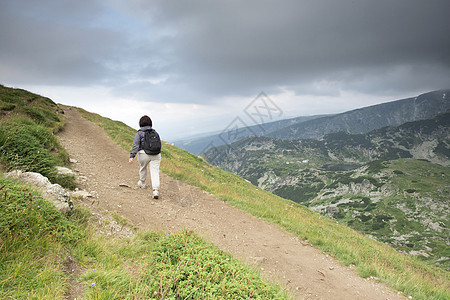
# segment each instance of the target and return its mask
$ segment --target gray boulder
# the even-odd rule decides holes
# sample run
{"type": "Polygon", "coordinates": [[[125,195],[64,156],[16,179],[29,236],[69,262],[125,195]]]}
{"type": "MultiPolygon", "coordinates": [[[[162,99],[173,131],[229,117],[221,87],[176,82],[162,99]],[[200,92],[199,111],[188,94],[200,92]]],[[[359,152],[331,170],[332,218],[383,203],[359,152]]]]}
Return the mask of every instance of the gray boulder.
{"type": "Polygon", "coordinates": [[[9,177],[23,180],[23,182],[30,185],[38,190],[42,195],[46,199],[53,203],[58,210],[65,211],[70,211],[73,209],[74,205],[70,198],[70,194],[62,187],[58,184],[53,184],[44,176],[39,173],[33,172],[23,172],[19,170],[15,170],[5,174],[6,177],[9,177]]]}

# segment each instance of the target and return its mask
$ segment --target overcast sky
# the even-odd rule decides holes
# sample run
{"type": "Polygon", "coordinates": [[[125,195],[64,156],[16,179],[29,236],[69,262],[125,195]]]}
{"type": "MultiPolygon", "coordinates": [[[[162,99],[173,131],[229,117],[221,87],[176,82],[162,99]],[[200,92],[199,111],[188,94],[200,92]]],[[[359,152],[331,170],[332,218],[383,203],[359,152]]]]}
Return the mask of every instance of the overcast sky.
{"type": "Polygon", "coordinates": [[[250,126],[254,120],[244,113],[248,105],[256,105],[262,91],[278,109],[273,119],[316,114],[341,112],[378,103],[416,96],[421,93],[450,87],[450,0],[272,0],[219,1],[207,0],[188,1],[112,0],[0,0],[0,84],[24,89],[49,97],[57,103],[77,106],[126,123],[135,129],[142,114],[148,114],[163,138],[168,141],[198,133],[225,129],[237,116],[250,126]]]}

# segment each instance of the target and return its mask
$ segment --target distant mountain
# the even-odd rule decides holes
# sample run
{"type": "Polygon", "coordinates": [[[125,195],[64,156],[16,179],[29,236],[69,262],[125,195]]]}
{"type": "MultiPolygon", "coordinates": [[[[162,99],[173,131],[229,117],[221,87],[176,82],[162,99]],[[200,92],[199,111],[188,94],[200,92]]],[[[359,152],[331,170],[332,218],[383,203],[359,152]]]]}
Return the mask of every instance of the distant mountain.
{"type": "MultiPolygon", "coordinates": [[[[198,135],[175,141],[174,142],[175,145],[189,152],[197,155],[206,152],[209,148],[220,146],[228,143],[229,139],[226,137],[236,134],[236,129],[230,130],[224,129],[224,131],[198,135]]],[[[265,136],[271,133],[292,125],[297,124],[318,118],[321,118],[327,115],[315,115],[313,116],[304,116],[288,119],[265,123],[265,124],[250,126],[237,129],[239,133],[238,134],[240,139],[247,137],[251,135],[265,136]]]]}
{"type": "Polygon", "coordinates": [[[217,147],[206,152],[205,157],[208,161],[225,169],[243,176],[255,183],[260,174],[250,174],[253,165],[258,169],[265,167],[269,170],[283,170],[287,168],[285,164],[274,164],[273,161],[290,162],[287,164],[302,164],[306,161],[311,165],[326,169],[331,167],[336,169],[347,164],[357,166],[375,160],[385,160],[403,158],[425,159],[448,167],[450,160],[450,110],[430,119],[411,122],[406,123],[396,127],[391,126],[375,130],[365,134],[350,134],[343,132],[332,133],[328,134],[320,140],[309,139],[292,141],[276,139],[272,137],[247,137],[228,146],[217,147]]]}
{"type": "Polygon", "coordinates": [[[397,126],[407,122],[426,119],[450,109],[450,90],[447,89],[423,94],[417,97],[389,102],[354,110],[335,115],[325,115],[305,116],[258,125],[238,129],[239,133],[237,135],[236,130],[229,130],[225,129],[221,132],[191,137],[181,140],[175,141],[174,144],[194,154],[200,154],[206,152],[208,149],[230,143],[229,136],[233,136],[232,142],[245,138],[252,135],[257,136],[269,136],[281,139],[291,140],[300,139],[320,139],[327,134],[341,131],[352,134],[359,134],[366,133],[372,130],[388,126],[397,126]]]}
{"type": "Polygon", "coordinates": [[[312,209],[329,216],[379,240],[390,244],[400,250],[414,255],[418,254],[447,269],[450,269],[450,260],[446,252],[450,243],[448,214],[450,210],[449,202],[450,152],[450,110],[429,119],[405,123],[399,126],[384,127],[364,134],[351,134],[343,132],[326,134],[321,140],[308,139],[300,140],[283,140],[270,137],[249,137],[227,146],[217,147],[209,150],[205,156],[208,161],[228,171],[233,172],[258,186],[282,197],[305,205],[312,209]]]}
{"type": "Polygon", "coordinates": [[[354,110],[339,114],[316,119],[288,126],[277,131],[272,132],[266,135],[281,139],[293,140],[296,139],[319,139],[329,133],[340,132],[340,131],[352,134],[359,134],[366,133],[372,130],[388,126],[397,126],[407,122],[427,119],[444,112],[450,109],[450,90],[447,89],[423,94],[416,97],[385,103],[354,110]]]}

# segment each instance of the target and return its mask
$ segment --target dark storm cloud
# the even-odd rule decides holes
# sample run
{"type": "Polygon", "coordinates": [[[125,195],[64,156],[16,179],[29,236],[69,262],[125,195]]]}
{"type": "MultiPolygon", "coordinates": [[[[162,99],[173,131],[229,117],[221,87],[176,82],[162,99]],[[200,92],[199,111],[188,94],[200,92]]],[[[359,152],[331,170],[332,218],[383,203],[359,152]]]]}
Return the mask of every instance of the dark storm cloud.
{"type": "Polygon", "coordinates": [[[2,1],[0,5],[0,81],[34,84],[86,85],[93,84],[111,85],[118,95],[136,94],[137,98],[170,101],[206,102],[213,98],[228,96],[254,96],[260,92],[275,93],[282,88],[294,91],[298,94],[338,94],[340,90],[352,90],[362,93],[375,93],[404,92],[411,93],[450,87],[450,46],[448,13],[450,5],[448,0],[407,0],[273,1],[263,0],[233,1],[143,1],[48,1],[2,1]]]}
{"type": "Polygon", "coordinates": [[[4,80],[21,84],[81,86],[99,84],[116,84],[138,76],[141,70],[158,69],[153,60],[162,58],[160,47],[156,46],[145,36],[134,41],[135,37],[133,33],[140,25],[113,8],[107,6],[105,1],[62,1],[4,1],[0,3],[0,82],[4,80]],[[122,28],[119,23],[123,21],[126,26],[122,28]]]}
{"type": "MultiPolygon", "coordinates": [[[[105,70],[103,66],[96,59],[105,49],[101,47],[102,43],[95,38],[98,34],[107,39],[108,34],[104,32],[100,33],[92,33],[78,23],[74,25],[67,21],[57,20],[63,16],[49,3],[27,1],[23,2],[19,1],[2,2],[0,9],[0,38],[2,42],[0,48],[0,65],[2,69],[2,78],[20,83],[40,83],[45,84],[50,82],[54,84],[68,83],[76,85],[102,76],[105,70]]],[[[64,8],[71,12],[71,7],[64,8]]],[[[82,13],[76,14],[81,17],[82,13]]]]}
{"type": "Polygon", "coordinates": [[[449,1],[345,1],[227,1],[225,5],[217,5],[213,2],[198,1],[176,6],[171,2],[163,4],[164,17],[182,28],[176,41],[176,48],[183,74],[190,74],[182,80],[188,80],[193,85],[212,92],[233,93],[249,92],[254,94],[258,90],[268,90],[283,86],[301,87],[315,81],[337,81],[355,88],[382,90],[389,84],[408,89],[421,82],[427,88],[436,88],[449,84],[450,52],[450,42],[448,31],[450,24],[447,12],[450,7],[449,1]],[[372,79],[374,86],[366,86],[372,79]],[[437,75],[422,74],[432,72],[437,75]]]}

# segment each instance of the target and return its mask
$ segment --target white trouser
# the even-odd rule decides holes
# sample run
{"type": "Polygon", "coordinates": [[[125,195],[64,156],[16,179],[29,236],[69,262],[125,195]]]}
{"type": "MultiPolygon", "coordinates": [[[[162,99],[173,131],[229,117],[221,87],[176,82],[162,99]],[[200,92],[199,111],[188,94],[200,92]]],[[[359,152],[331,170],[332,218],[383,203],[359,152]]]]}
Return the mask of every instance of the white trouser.
{"type": "Polygon", "coordinates": [[[159,189],[160,185],[159,169],[161,160],[161,154],[153,155],[147,155],[144,150],[139,150],[137,157],[140,167],[139,173],[140,177],[140,181],[144,184],[146,183],[147,175],[147,164],[150,168],[150,173],[152,185],[152,189],[159,189]]]}

